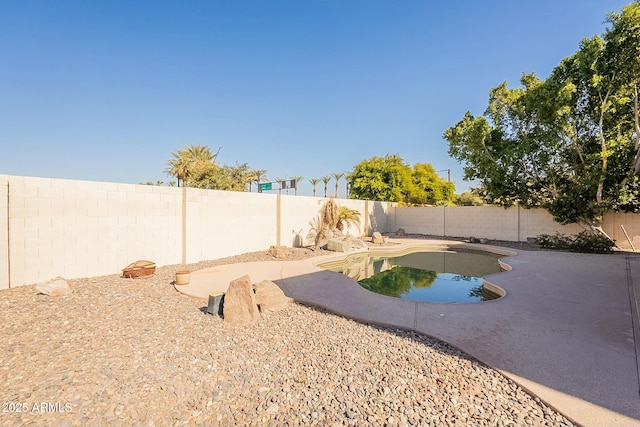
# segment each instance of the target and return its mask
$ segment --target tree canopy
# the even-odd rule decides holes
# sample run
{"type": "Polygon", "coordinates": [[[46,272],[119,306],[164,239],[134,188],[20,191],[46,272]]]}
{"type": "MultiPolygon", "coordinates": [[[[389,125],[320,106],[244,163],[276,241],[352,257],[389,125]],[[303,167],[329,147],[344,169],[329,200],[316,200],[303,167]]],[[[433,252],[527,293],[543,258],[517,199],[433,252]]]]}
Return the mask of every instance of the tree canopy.
{"type": "Polygon", "coordinates": [[[562,61],[545,81],[532,74],[523,74],[520,88],[509,88],[505,82],[490,90],[488,106],[483,116],[475,117],[469,112],[454,126],[445,131],[444,136],[449,143],[449,154],[464,164],[465,179],[477,179],[481,181],[480,191],[488,201],[506,206],[516,203],[526,207],[544,207],[561,223],[579,223],[597,225],[606,209],[640,212],[640,183],[637,175],[640,170],[640,137],[638,87],[640,76],[640,3],[635,2],[608,17],[609,27],[603,37],[597,36],[582,41],[577,52],[562,61]]]}
{"type": "Polygon", "coordinates": [[[375,156],[361,162],[355,166],[353,171],[346,176],[349,184],[351,197],[357,199],[398,202],[409,205],[450,204],[454,195],[454,185],[438,176],[432,165],[425,163],[417,163],[412,167],[405,163],[399,155],[387,155],[383,157],[375,156]]]}
{"type": "Polygon", "coordinates": [[[206,168],[210,165],[215,164],[215,159],[218,153],[213,153],[207,146],[195,145],[186,146],[182,149],[171,153],[172,158],[167,161],[167,168],[165,171],[168,175],[173,176],[177,179],[178,187],[182,181],[183,186],[189,185],[193,174],[198,172],[202,169],[206,168]]]}
{"type": "Polygon", "coordinates": [[[484,205],[484,201],[477,193],[477,189],[471,189],[470,191],[464,192],[459,195],[455,196],[454,202],[456,206],[480,206],[484,205]]]}
{"type": "Polygon", "coordinates": [[[179,186],[181,181],[183,185],[197,188],[236,191],[245,191],[247,187],[255,178],[257,173],[263,174],[267,171],[256,171],[252,169],[245,163],[231,166],[218,164],[215,160],[219,152],[213,153],[207,146],[191,145],[172,153],[172,158],[167,163],[166,174],[176,177],[179,186]]]}

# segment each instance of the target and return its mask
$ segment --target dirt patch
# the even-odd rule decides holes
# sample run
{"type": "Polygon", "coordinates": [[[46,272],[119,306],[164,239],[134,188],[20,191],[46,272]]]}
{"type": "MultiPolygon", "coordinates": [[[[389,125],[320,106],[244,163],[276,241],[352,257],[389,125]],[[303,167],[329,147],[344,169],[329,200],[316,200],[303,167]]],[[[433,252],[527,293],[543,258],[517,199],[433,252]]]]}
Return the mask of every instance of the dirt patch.
{"type": "Polygon", "coordinates": [[[268,249],[261,251],[249,252],[237,255],[216,260],[217,263],[226,264],[267,261],[294,261],[326,255],[335,254],[335,252],[321,249],[303,248],[288,248],[288,252],[287,256],[277,257],[273,256],[268,249]]]}

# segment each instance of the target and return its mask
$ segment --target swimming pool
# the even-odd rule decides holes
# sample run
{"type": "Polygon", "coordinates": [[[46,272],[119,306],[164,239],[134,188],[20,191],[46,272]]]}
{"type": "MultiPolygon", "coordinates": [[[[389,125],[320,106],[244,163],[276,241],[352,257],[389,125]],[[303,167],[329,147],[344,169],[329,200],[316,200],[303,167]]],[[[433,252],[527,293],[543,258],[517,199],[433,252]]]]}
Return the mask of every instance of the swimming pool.
{"type": "Polygon", "coordinates": [[[441,250],[429,250],[422,248],[403,254],[381,254],[361,253],[348,256],[340,262],[323,265],[327,269],[345,274],[358,282],[362,287],[378,294],[416,301],[443,302],[457,303],[486,301],[499,298],[504,295],[504,291],[494,286],[485,286],[486,282],[481,277],[503,271],[506,267],[498,260],[505,255],[488,252],[461,248],[441,250]]]}

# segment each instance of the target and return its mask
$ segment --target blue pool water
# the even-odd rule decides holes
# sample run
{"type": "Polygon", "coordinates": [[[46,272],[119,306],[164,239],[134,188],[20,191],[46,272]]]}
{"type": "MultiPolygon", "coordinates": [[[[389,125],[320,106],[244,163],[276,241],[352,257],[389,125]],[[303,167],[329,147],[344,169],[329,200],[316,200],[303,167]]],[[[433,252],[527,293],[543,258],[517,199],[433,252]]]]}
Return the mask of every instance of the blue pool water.
{"type": "Polygon", "coordinates": [[[363,256],[348,258],[343,265],[332,269],[350,276],[366,289],[382,295],[417,301],[444,302],[475,302],[491,300],[501,297],[483,287],[482,276],[503,271],[498,260],[502,256],[490,253],[471,251],[448,251],[444,252],[416,252],[397,257],[379,257],[363,256]]]}

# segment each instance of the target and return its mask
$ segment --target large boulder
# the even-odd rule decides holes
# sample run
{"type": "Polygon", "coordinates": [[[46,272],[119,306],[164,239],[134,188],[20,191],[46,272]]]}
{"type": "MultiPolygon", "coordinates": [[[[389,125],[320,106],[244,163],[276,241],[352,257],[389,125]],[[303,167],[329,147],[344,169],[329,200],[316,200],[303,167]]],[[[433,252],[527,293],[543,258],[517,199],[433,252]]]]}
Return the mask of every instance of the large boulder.
{"type": "Polygon", "coordinates": [[[268,311],[273,312],[281,310],[293,302],[293,299],[286,296],[282,290],[272,281],[265,280],[260,282],[259,282],[254,285],[256,302],[259,307],[260,311],[264,313],[268,311]]]}
{"type": "Polygon", "coordinates": [[[361,240],[348,235],[340,238],[333,238],[328,240],[327,245],[327,250],[338,252],[350,252],[356,249],[366,249],[367,247],[365,243],[361,240]]]}
{"type": "Polygon", "coordinates": [[[332,230],[324,230],[320,236],[314,236],[314,242],[315,246],[321,248],[331,250],[329,246],[329,241],[336,239],[342,239],[346,236],[338,229],[334,229],[332,230]]]}
{"type": "Polygon", "coordinates": [[[38,284],[34,287],[38,293],[53,296],[58,296],[70,294],[73,292],[67,280],[61,277],[57,277],[57,278],[44,282],[38,284]]]}
{"type": "Polygon", "coordinates": [[[251,326],[257,323],[260,317],[254,292],[251,283],[250,277],[246,275],[230,282],[230,284],[224,298],[223,313],[224,321],[234,324],[246,326],[251,326]]]}

